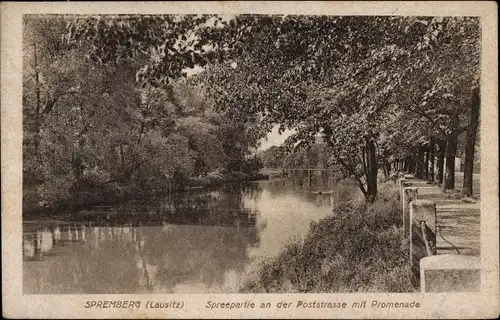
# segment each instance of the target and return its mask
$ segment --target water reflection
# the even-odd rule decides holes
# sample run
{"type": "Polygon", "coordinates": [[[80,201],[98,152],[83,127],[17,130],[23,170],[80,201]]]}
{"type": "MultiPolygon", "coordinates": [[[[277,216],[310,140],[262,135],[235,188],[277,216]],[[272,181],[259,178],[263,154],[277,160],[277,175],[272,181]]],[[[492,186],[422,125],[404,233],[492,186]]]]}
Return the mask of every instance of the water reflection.
{"type": "Polygon", "coordinates": [[[266,257],[276,255],[286,243],[304,235],[308,230],[310,221],[326,216],[332,211],[329,193],[319,194],[311,187],[298,186],[291,180],[285,182],[278,180],[255,183],[226,185],[216,190],[192,190],[188,192],[159,199],[149,199],[113,206],[101,206],[75,213],[72,221],[50,221],[25,223],[23,233],[23,289],[25,294],[75,293],[217,292],[237,292],[248,273],[256,269],[259,261],[266,257]]]}

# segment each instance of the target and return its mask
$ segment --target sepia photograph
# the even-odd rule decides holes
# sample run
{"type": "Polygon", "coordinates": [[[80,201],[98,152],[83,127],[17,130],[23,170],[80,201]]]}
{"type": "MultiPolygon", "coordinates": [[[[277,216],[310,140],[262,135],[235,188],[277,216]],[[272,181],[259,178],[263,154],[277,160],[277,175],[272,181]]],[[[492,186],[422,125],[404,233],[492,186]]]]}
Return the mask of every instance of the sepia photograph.
{"type": "MultiPolygon", "coordinates": [[[[236,310],[273,309],[275,317],[292,317],[294,308],[306,312],[324,311],[320,318],[342,309],[396,310],[415,315],[425,304],[417,298],[437,294],[480,295],[488,284],[498,296],[498,284],[485,282],[484,219],[485,195],[498,195],[498,179],[484,185],[484,157],[492,157],[498,172],[498,152],[484,148],[483,139],[498,139],[497,127],[485,135],[483,112],[498,113],[495,104],[484,105],[483,27],[480,15],[353,14],[245,13],[171,13],[167,10],[160,13],[28,13],[20,15],[20,106],[21,132],[20,159],[19,244],[8,250],[20,257],[19,282],[22,297],[89,295],[72,307],[80,310],[127,309],[187,310],[192,304],[181,295],[211,295],[196,307],[205,312],[231,310],[218,316],[237,318],[236,310]],[[343,301],[347,294],[371,294],[371,298],[343,301]],[[406,294],[402,299],[378,299],[376,294],[406,294]],[[266,302],[266,294],[281,294],[284,300],[266,302]],[[290,308],[292,313],[279,314],[281,308],[290,308]],[[299,295],[294,300],[286,299],[287,294],[299,295]],[[311,298],[304,294],[323,294],[311,298]]],[[[488,214],[492,225],[498,227],[498,206],[490,202],[488,214]]],[[[498,302],[487,307],[491,315],[498,312],[498,302]]],[[[492,274],[498,276],[498,257],[492,274]]],[[[498,249],[498,237],[491,242],[498,249]]]]}

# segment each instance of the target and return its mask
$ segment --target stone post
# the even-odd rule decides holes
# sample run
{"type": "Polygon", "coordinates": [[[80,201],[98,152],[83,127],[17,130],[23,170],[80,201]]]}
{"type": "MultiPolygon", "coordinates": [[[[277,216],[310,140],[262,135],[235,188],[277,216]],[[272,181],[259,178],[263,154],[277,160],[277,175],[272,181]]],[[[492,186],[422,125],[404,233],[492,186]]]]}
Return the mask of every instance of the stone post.
{"type": "Polygon", "coordinates": [[[401,179],[400,182],[400,199],[403,200],[404,196],[404,188],[411,187],[412,185],[412,183],[405,179],[401,179]]]}
{"type": "Polygon", "coordinates": [[[401,201],[403,198],[403,192],[402,194],[403,183],[407,181],[406,180],[405,178],[399,178],[398,181],[398,187],[401,201]]]}
{"type": "Polygon", "coordinates": [[[409,239],[410,237],[410,227],[409,208],[410,202],[416,200],[418,196],[418,188],[414,187],[405,187],[403,190],[402,206],[403,220],[403,227],[404,231],[405,239],[409,239]]]}
{"type": "Polygon", "coordinates": [[[434,202],[429,200],[415,200],[410,203],[410,218],[410,265],[415,272],[418,272],[419,260],[425,257],[436,253],[436,206],[434,202]]]}
{"type": "Polygon", "coordinates": [[[481,288],[481,261],[479,257],[463,255],[449,254],[444,255],[437,255],[424,258],[420,260],[420,278],[421,292],[479,292],[481,288]]]}

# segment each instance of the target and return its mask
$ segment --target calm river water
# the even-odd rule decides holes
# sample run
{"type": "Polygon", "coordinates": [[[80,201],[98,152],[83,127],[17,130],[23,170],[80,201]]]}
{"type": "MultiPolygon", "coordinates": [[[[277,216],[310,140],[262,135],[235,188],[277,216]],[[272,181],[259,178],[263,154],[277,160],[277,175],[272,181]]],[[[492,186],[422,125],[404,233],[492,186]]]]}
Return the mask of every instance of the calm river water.
{"type": "Polygon", "coordinates": [[[171,196],[126,203],[114,206],[101,206],[79,212],[58,221],[25,221],[23,228],[23,294],[89,293],[188,293],[237,292],[250,274],[258,269],[259,262],[266,258],[276,256],[287,242],[300,240],[307,232],[311,222],[331,214],[335,184],[326,177],[314,179],[310,186],[307,179],[274,180],[239,184],[229,184],[214,190],[197,189],[171,196]]]}

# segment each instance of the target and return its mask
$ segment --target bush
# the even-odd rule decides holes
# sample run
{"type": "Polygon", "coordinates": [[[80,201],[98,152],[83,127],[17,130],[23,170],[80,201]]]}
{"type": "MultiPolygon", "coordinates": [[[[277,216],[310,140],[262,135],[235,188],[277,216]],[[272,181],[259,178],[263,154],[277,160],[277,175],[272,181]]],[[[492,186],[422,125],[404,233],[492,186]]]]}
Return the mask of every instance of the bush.
{"type": "Polygon", "coordinates": [[[400,221],[399,203],[396,196],[397,189],[389,186],[381,190],[381,194],[373,204],[369,205],[361,201],[345,201],[338,204],[333,215],[311,224],[311,229],[302,242],[289,244],[277,257],[263,262],[258,274],[244,286],[243,291],[258,292],[410,292],[416,290],[416,282],[412,275],[408,261],[408,249],[404,239],[400,221]]]}
{"type": "Polygon", "coordinates": [[[261,159],[257,156],[254,156],[250,158],[245,160],[242,167],[242,172],[250,174],[255,173],[262,169],[263,168],[263,164],[261,159]]]}
{"type": "Polygon", "coordinates": [[[37,192],[42,200],[43,201],[49,204],[54,203],[62,199],[67,199],[71,197],[71,193],[70,191],[74,184],[74,179],[62,176],[58,176],[54,175],[48,179],[42,184],[38,185],[37,192]]]}

